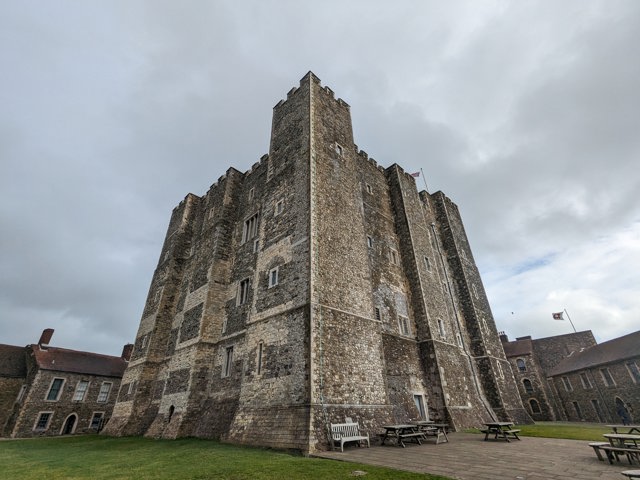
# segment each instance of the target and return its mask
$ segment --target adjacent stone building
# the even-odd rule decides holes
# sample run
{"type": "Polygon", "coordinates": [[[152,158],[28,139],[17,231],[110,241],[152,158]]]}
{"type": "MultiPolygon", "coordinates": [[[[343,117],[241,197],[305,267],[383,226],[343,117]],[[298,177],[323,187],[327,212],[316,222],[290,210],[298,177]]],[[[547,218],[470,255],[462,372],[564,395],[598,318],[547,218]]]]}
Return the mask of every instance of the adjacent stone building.
{"type": "Polygon", "coordinates": [[[49,346],[53,329],[45,329],[38,344],[21,347],[0,344],[0,436],[11,437],[53,436],[68,434],[98,432],[111,414],[122,377],[133,345],[124,346],[122,358],[49,346]]]}
{"type": "Polygon", "coordinates": [[[104,432],[108,434],[161,437],[200,436],[232,442],[311,451],[326,448],[328,424],[350,417],[374,434],[384,424],[425,417],[447,422],[455,429],[478,425],[490,419],[530,422],[504,353],[457,206],[441,192],[418,192],[414,177],[395,164],[385,169],[354,144],[349,106],[310,72],[274,108],[269,154],[244,173],[231,168],[202,197],[190,194],[174,209],[137,333],[133,355],[125,373],[114,412],[104,432]]]}
{"type": "Polygon", "coordinates": [[[550,383],[561,407],[560,420],[583,421],[607,423],[638,423],[640,419],[640,330],[633,333],[599,344],[566,358],[549,371],[550,383]]]}
{"type": "Polygon", "coordinates": [[[560,406],[548,379],[550,371],[563,360],[595,345],[596,341],[591,331],[584,331],[575,333],[535,339],[530,336],[520,337],[513,341],[509,341],[507,336],[502,332],[500,336],[506,356],[511,365],[523,403],[534,420],[539,421],[553,421],[563,419],[560,406]]]}

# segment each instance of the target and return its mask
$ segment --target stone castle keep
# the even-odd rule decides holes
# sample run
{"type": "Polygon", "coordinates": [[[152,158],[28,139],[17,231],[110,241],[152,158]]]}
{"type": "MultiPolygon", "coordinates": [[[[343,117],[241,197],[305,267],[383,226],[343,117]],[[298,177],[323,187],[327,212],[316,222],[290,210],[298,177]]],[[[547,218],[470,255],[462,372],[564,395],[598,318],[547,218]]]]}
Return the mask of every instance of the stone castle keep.
{"type": "Polygon", "coordinates": [[[143,435],[166,438],[189,436],[219,438],[228,442],[298,449],[307,452],[328,447],[327,426],[350,417],[374,435],[382,425],[427,417],[449,423],[455,430],[493,419],[530,423],[504,352],[457,206],[441,192],[418,192],[414,178],[397,165],[383,168],[354,145],[349,106],[310,72],[274,108],[269,152],[245,174],[231,168],[201,197],[189,194],[173,211],[136,338],[134,351],[123,378],[118,399],[104,433],[115,435],[143,435]]]}

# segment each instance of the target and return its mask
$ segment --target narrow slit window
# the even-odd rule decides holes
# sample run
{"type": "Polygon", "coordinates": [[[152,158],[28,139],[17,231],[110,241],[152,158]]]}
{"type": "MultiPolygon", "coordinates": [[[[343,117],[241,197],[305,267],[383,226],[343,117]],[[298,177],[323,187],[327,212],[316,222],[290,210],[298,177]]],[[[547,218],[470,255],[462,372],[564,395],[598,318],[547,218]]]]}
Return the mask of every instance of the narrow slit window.
{"type": "Polygon", "coordinates": [[[237,301],[237,305],[242,305],[247,303],[249,295],[250,279],[246,278],[240,282],[238,286],[237,301]]]}
{"type": "Polygon", "coordinates": [[[279,281],[279,267],[278,267],[271,269],[269,272],[269,276],[268,287],[271,288],[277,286],[279,281]]]}
{"type": "Polygon", "coordinates": [[[225,360],[223,372],[223,376],[225,377],[229,377],[231,373],[233,360],[233,347],[227,347],[225,353],[225,360]]]}
{"type": "Polygon", "coordinates": [[[258,354],[257,361],[257,373],[259,376],[262,372],[263,351],[263,342],[258,343],[258,351],[257,356],[258,354]]]}

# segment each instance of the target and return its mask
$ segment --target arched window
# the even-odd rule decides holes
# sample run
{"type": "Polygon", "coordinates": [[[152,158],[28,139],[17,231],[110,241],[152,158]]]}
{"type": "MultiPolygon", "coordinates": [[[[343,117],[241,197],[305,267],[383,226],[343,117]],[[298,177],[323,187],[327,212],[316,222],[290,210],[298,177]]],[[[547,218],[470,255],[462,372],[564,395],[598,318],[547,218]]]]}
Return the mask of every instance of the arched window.
{"type": "Polygon", "coordinates": [[[526,367],[524,360],[520,358],[519,357],[516,361],[517,366],[519,371],[522,372],[526,371],[527,370],[526,367]]]}
{"type": "Polygon", "coordinates": [[[532,413],[535,414],[541,413],[540,407],[538,402],[534,399],[531,399],[529,402],[531,409],[532,413]]]}
{"type": "Polygon", "coordinates": [[[528,379],[524,379],[523,382],[524,387],[526,392],[529,393],[533,392],[534,389],[533,388],[531,381],[528,379]]]}

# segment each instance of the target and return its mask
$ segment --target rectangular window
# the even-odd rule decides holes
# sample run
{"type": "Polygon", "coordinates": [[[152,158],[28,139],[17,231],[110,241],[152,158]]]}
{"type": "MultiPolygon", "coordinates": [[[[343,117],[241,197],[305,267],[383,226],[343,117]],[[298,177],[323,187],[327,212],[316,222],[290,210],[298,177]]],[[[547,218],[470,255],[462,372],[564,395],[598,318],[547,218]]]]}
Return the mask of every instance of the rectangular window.
{"type": "Polygon", "coordinates": [[[104,412],[94,412],[91,420],[90,429],[94,430],[99,431],[102,429],[103,424],[104,412]]]}
{"type": "Polygon", "coordinates": [[[278,216],[279,215],[283,212],[284,205],[284,201],[285,200],[281,199],[276,202],[275,207],[274,216],[278,216]]]}
{"type": "Polygon", "coordinates": [[[100,390],[97,398],[97,402],[99,403],[103,403],[107,402],[109,397],[110,391],[112,387],[112,383],[110,382],[103,382],[100,388],[100,390]]]}
{"type": "Polygon", "coordinates": [[[51,419],[53,414],[53,412],[41,412],[37,418],[36,422],[34,426],[34,430],[43,431],[47,430],[51,419]]]}
{"type": "Polygon", "coordinates": [[[375,319],[379,321],[381,320],[381,313],[380,308],[376,307],[375,307],[374,311],[375,319]]]}
{"type": "Polygon", "coordinates": [[[253,201],[254,197],[255,189],[253,188],[252,187],[249,191],[248,196],[248,200],[249,202],[253,201]]]}
{"type": "Polygon", "coordinates": [[[627,362],[626,366],[629,372],[634,383],[640,383],[640,371],[636,362],[627,362]]]}
{"type": "Polygon", "coordinates": [[[572,391],[573,389],[569,378],[565,376],[563,376],[562,379],[563,384],[566,391],[572,391]]]}
{"type": "Polygon", "coordinates": [[[456,336],[457,342],[459,347],[463,347],[462,337],[461,337],[460,333],[457,333],[456,336]]]}
{"type": "Polygon", "coordinates": [[[335,143],[335,151],[339,157],[343,155],[343,147],[337,143],[335,143]]]}
{"type": "Polygon", "coordinates": [[[19,403],[21,402],[27,389],[27,385],[22,385],[20,390],[16,399],[16,402],[19,403]]]}
{"type": "Polygon", "coordinates": [[[399,316],[398,318],[399,324],[399,330],[402,335],[410,335],[409,320],[407,317],[403,316],[399,316]]]}
{"type": "Polygon", "coordinates": [[[269,273],[268,288],[274,287],[274,286],[278,285],[279,275],[279,267],[277,267],[270,270],[269,273]]]}
{"type": "Polygon", "coordinates": [[[47,401],[56,401],[59,399],[62,389],[64,383],[64,379],[60,378],[55,378],[52,382],[46,398],[47,401]]]}
{"type": "Polygon", "coordinates": [[[233,347],[227,347],[226,350],[225,355],[225,359],[223,371],[223,377],[227,377],[230,376],[232,367],[233,357],[233,347]]]}
{"type": "Polygon", "coordinates": [[[588,377],[585,372],[581,372],[580,375],[581,382],[584,389],[591,389],[592,387],[591,383],[588,377]]]}
{"type": "Polygon", "coordinates": [[[591,402],[594,410],[598,418],[599,422],[604,422],[602,413],[598,400],[592,398],[591,402]]]}
{"type": "Polygon", "coordinates": [[[259,241],[257,238],[254,242],[253,251],[253,253],[257,253],[259,250],[259,241]]]}
{"type": "Polygon", "coordinates": [[[248,278],[240,281],[238,288],[237,301],[237,305],[241,305],[245,304],[248,300],[250,283],[250,279],[248,278]]]}
{"type": "Polygon", "coordinates": [[[373,246],[373,238],[369,236],[367,236],[367,244],[368,248],[372,248],[373,246]]]}
{"type": "Polygon", "coordinates": [[[132,381],[129,385],[128,388],[127,395],[131,395],[131,394],[135,393],[136,387],[136,381],[132,381]]]}
{"type": "Polygon", "coordinates": [[[425,266],[428,272],[429,271],[431,270],[431,264],[429,258],[425,256],[424,258],[425,266]]]}
{"type": "Polygon", "coordinates": [[[257,370],[257,374],[260,375],[262,371],[262,367],[263,347],[263,342],[260,342],[258,346],[257,370]]]}
{"type": "Polygon", "coordinates": [[[390,252],[390,257],[391,263],[395,265],[399,265],[399,257],[397,251],[393,249],[391,249],[390,252]]]}
{"type": "Polygon", "coordinates": [[[418,410],[420,419],[424,420],[428,420],[427,413],[425,408],[424,399],[422,395],[414,395],[414,400],[417,410],[418,410]]]}
{"type": "Polygon", "coordinates": [[[78,382],[78,383],[72,400],[80,402],[84,400],[87,391],[89,386],[89,382],[84,380],[82,380],[78,382]]]}
{"type": "Polygon", "coordinates": [[[367,193],[372,194],[372,188],[370,184],[366,184],[366,187],[367,193]]]}
{"type": "Polygon", "coordinates": [[[606,386],[615,386],[615,383],[608,368],[599,369],[602,376],[604,382],[606,386]]]}
{"type": "Polygon", "coordinates": [[[253,238],[257,235],[258,229],[258,214],[254,214],[254,215],[247,219],[244,223],[242,238],[242,242],[243,244],[247,241],[253,238]]]}
{"type": "Polygon", "coordinates": [[[442,338],[445,338],[446,334],[443,322],[441,319],[439,319],[437,320],[439,333],[442,338]]]}
{"type": "Polygon", "coordinates": [[[572,403],[576,412],[578,419],[582,420],[583,418],[581,410],[579,405],[577,401],[573,401],[572,403]]]}
{"type": "Polygon", "coordinates": [[[209,219],[213,218],[215,210],[213,207],[209,210],[208,215],[208,219],[209,219]]]}

